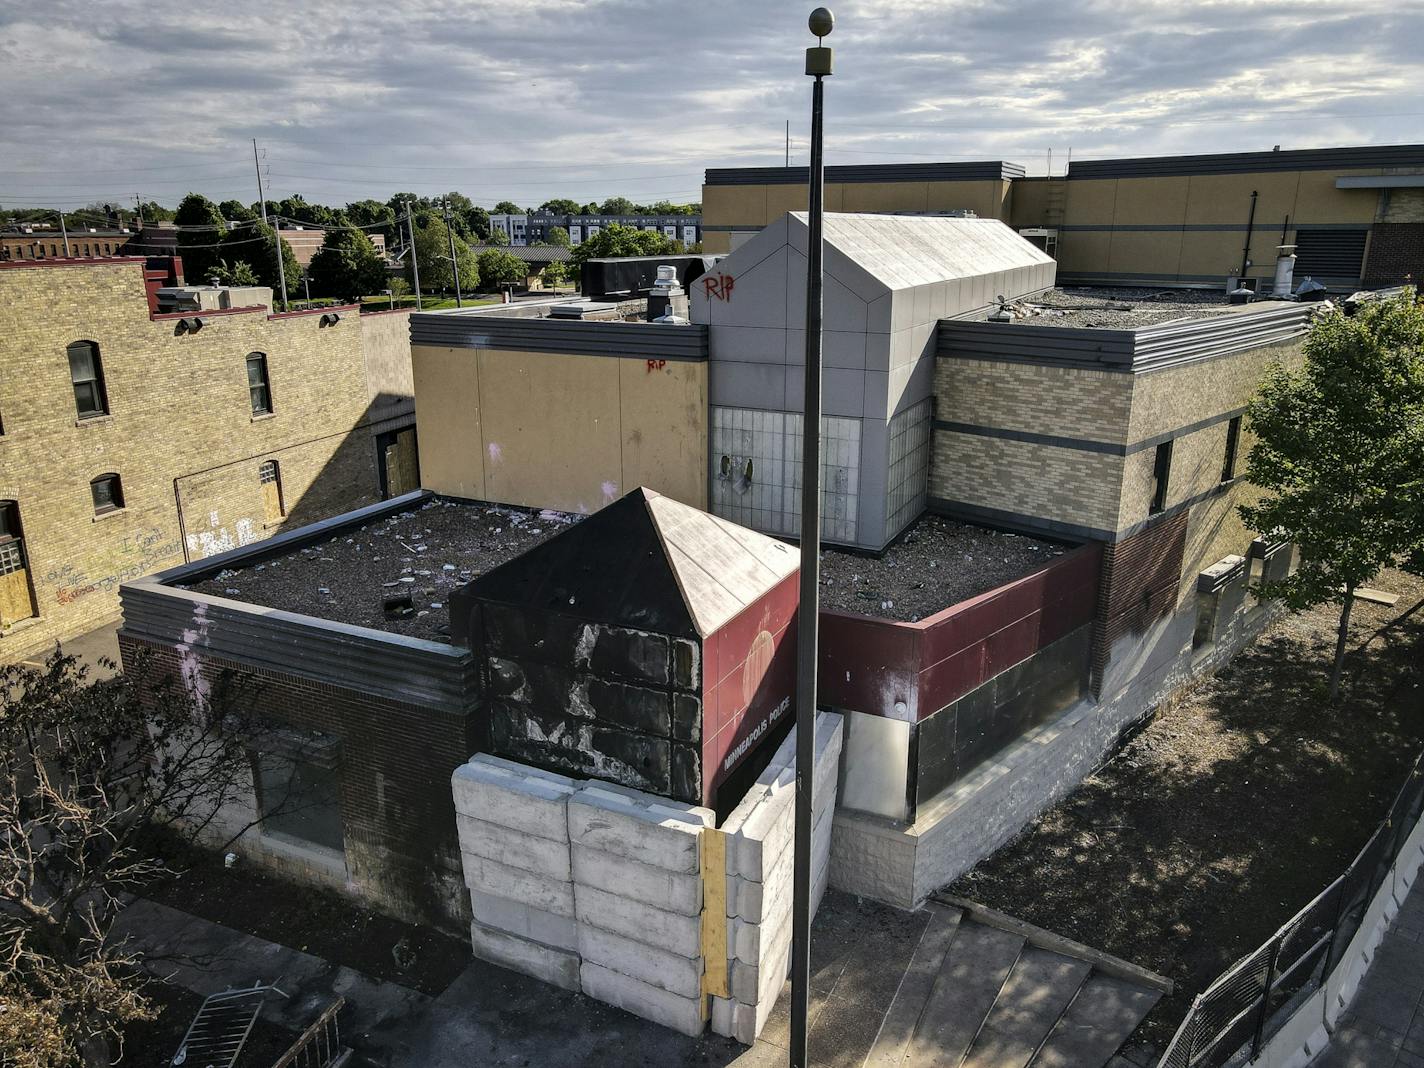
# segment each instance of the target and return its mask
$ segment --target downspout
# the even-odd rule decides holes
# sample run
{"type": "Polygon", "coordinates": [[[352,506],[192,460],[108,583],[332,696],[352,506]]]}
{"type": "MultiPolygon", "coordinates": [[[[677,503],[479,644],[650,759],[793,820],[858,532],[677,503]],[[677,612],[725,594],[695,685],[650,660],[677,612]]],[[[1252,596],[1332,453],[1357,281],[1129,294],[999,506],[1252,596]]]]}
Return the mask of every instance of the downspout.
{"type": "Polygon", "coordinates": [[[1249,261],[1249,252],[1254,223],[1254,216],[1257,204],[1258,192],[1254,189],[1251,193],[1251,204],[1248,219],[1245,242],[1243,250],[1240,274],[1241,283],[1244,287],[1249,261]]]}
{"type": "Polygon", "coordinates": [[[180,541],[185,563],[191,563],[191,559],[186,538],[186,526],[179,484],[179,478],[174,477],[173,482],[173,487],[180,537],[180,541]]]}

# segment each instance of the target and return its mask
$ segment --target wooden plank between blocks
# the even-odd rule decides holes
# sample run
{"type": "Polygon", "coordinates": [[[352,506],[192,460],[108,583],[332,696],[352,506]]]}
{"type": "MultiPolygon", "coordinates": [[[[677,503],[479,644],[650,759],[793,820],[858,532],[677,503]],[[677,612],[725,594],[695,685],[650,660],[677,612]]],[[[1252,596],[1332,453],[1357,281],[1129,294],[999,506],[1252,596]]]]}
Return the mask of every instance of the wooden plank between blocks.
{"type": "Polygon", "coordinates": [[[721,831],[709,828],[701,833],[701,871],[703,887],[703,904],[701,931],[703,966],[703,994],[730,997],[729,973],[727,956],[726,871],[726,838],[721,831]]]}

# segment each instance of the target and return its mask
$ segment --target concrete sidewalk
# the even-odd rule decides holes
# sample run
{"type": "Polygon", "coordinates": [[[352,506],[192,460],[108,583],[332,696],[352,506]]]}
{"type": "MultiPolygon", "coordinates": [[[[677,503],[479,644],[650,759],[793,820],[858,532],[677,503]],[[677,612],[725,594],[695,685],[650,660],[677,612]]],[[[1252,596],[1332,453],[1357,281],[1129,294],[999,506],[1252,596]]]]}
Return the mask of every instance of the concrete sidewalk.
{"type": "Polygon", "coordinates": [[[1424,878],[1417,878],[1385,935],[1347,1011],[1342,1014],[1329,1045],[1312,1064],[1312,1068],[1424,1068],[1424,878]]]}

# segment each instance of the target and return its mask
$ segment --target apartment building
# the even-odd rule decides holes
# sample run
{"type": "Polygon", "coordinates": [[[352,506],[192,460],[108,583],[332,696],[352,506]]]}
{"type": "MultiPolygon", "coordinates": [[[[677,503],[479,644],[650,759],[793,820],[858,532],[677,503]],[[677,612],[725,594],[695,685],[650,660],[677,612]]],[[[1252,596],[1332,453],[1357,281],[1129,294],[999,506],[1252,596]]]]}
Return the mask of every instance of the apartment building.
{"type": "MultiPolygon", "coordinates": [[[[829,211],[931,214],[957,208],[1002,221],[1055,253],[1062,283],[1220,287],[1233,276],[1262,291],[1274,272],[1277,246],[1294,246],[1297,279],[1308,275],[1336,290],[1395,284],[1424,273],[1424,145],[1398,145],[1072,161],[1063,176],[1026,177],[1023,167],[1003,161],[827,167],[826,206],[829,211]]],[[[727,252],[787,211],[806,207],[806,168],[708,169],[703,191],[707,251],[727,252]]]]}
{"type": "Polygon", "coordinates": [[[290,525],[300,525],[411,488],[417,481],[406,313],[362,319],[355,307],[272,315],[270,291],[243,306],[160,313],[157,291],[178,292],[173,265],[125,258],[7,261],[0,268],[0,659],[15,660],[115,617],[120,583],[150,571],[260,540],[290,525]]]}
{"type": "Polygon", "coordinates": [[[513,246],[530,245],[548,241],[549,232],[556,227],[562,228],[569,234],[571,246],[597,235],[602,229],[615,224],[640,230],[654,230],[689,247],[703,240],[701,215],[569,215],[546,212],[532,212],[527,214],[495,214],[490,216],[492,228],[502,231],[513,246]]]}
{"type": "Polygon", "coordinates": [[[45,224],[41,225],[24,225],[0,230],[0,262],[16,260],[63,258],[67,256],[79,258],[93,258],[125,254],[126,247],[136,237],[135,233],[125,228],[113,227],[74,227],[62,232],[58,225],[45,224]]]}

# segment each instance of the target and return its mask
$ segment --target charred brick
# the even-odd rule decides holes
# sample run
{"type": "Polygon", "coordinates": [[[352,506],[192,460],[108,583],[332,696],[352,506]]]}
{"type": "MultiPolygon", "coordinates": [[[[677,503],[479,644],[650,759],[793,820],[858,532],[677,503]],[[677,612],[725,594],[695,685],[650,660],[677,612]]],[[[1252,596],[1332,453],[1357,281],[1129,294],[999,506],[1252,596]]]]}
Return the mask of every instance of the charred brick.
{"type": "Polygon", "coordinates": [[[589,664],[593,674],[642,680],[664,685],[669,682],[668,653],[668,637],[620,628],[598,626],[589,664]]]}
{"type": "Polygon", "coordinates": [[[667,692],[644,687],[606,681],[596,678],[589,681],[587,689],[588,703],[597,719],[667,738],[671,730],[671,695],[667,692]]]}

